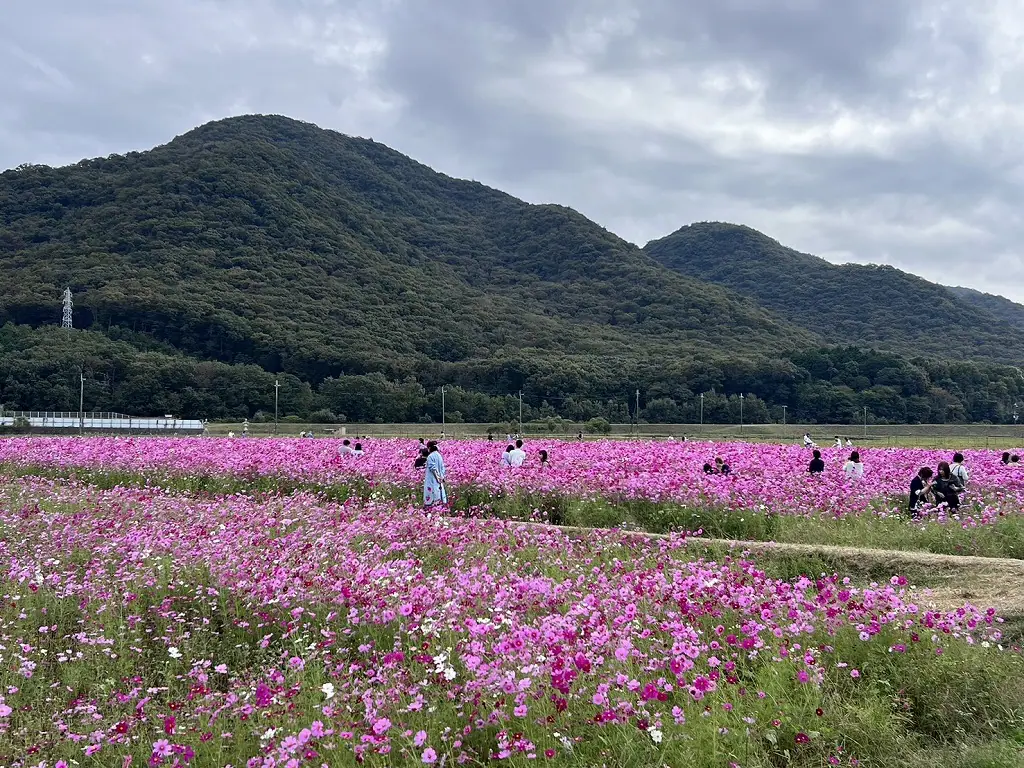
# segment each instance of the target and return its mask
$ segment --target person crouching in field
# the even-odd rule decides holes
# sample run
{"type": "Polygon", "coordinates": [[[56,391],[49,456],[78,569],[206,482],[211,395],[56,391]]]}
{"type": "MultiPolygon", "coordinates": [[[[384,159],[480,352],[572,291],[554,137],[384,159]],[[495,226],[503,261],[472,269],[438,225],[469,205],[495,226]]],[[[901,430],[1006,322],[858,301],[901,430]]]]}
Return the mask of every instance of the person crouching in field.
{"type": "Polygon", "coordinates": [[[933,471],[930,467],[922,467],[911,481],[909,499],[909,510],[912,517],[916,518],[920,516],[919,507],[923,504],[936,504],[936,497],[932,481],[933,471]]]}
{"type": "Polygon", "coordinates": [[[936,497],[940,503],[945,502],[950,510],[958,509],[960,505],[959,495],[964,491],[964,487],[952,473],[950,465],[944,461],[939,463],[937,476],[935,482],[936,497]]]}

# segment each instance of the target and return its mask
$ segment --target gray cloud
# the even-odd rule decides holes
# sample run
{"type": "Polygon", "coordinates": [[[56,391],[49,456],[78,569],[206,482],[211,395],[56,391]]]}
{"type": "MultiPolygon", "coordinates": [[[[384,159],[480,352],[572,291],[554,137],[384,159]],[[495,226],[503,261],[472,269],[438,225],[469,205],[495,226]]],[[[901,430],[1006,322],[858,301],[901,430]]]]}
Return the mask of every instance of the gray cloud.
{"type": "Polygon", "coordinates": [[[446,173],[474,178],[529,200],[569,204],[627,239],[641,243],[695,220],[729,220],[749,224],[794,247],[839,261],[886,262],[942,282],[963,284],[1024,300],[1023,150],[1019,138],[1024,121],[1024,57],[1016,42],[1024,31],[1024,13],[1010,0],[955,4],[932,0],[836,3],[831,0],[561,0],[450,0],[444,4],[402,0],[92,0],[40,0],[4,11],[0,53],[0,167],[29,162],[68,163],[84,157],[149,148],[208,120],[246,112],[282,113],[351,134],[372,136],[446,173]]]}

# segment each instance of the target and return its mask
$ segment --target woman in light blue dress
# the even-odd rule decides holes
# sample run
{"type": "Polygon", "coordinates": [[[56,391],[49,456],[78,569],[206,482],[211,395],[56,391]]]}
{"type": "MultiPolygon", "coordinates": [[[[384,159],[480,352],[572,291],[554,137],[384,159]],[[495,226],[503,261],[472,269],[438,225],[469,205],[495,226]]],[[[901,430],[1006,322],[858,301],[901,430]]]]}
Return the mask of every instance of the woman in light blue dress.
{"type": "Polygon", "coordinates": [[[447,494],[445,484],[446,471],[443,459],[438,449],[436,442],[432,441],[428,443],[428,456],[425,469],[424,492],[424,507],[430,507],[435,504],[447,504],[447,494]]]}

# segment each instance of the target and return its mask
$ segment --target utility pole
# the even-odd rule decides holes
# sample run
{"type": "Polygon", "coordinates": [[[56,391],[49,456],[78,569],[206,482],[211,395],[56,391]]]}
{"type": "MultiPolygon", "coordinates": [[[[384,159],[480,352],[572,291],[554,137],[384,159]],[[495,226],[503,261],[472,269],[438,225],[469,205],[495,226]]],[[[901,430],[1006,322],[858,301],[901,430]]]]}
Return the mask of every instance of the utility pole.
{"type": "Polygon", "coordinates": [[[784,405],[782,407],[783,419],[782,423],[784,427],[786,424],[786,411],[787,407],[788,406],[784,405]]]}
{"type": "Polygon", "coordinates": [[[279,433],[278,432],[279,418],[279,390],[280,386],[279,381],[276,377],[274,386],[275,390],[275,434],[279,433]]]}
{"type": "Polygon", "coordinates": [[[704,404],[704,400],[705,396],[703,392],[700,395],[700,432],[703,433],[703,426],[704,404]]]}
{"type": "Polygon", "coordinates": [[[84,369],[80,367],[80,407],[79,411],[80,419],[80,436],[84,435],[84,369]]]}
{"type": "Polygon", "coordinates": [[[740,405],[740,411],[739,428],[740,434],[742,434],[743,422],[743,412],[744,396],[742,393],[739,395],[740,405]]]}

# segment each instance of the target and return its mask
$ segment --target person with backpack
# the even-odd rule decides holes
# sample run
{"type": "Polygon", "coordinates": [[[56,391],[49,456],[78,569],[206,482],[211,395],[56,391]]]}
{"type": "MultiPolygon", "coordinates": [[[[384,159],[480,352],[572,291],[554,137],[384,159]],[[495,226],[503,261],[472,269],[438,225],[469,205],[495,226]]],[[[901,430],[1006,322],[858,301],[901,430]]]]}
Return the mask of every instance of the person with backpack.
{"type": "Polygon", "coordinates": [[[965,491],[969,480],[969,473],[967,469],[964,465],[964,457],[962,453],[956,452],[953,457],[953,462],[951,466],[951,474],[958,482],[965,491]]]}

